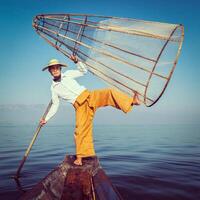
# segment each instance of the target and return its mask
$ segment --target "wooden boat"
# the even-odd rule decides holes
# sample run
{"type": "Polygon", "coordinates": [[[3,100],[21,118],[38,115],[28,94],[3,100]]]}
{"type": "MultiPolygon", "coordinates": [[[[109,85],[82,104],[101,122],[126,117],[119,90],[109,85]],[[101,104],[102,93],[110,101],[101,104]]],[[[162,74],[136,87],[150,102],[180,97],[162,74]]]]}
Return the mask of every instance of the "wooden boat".
{"type": "Polygon", "coordinates": [[[107,176],[102,168],[98,159],[96,156],[83,159],[83,166],[78,166],[74,165],[75,156],[67,156],[61,164],[60,164],[41,181],[37,184],[30,190],[28,191],[19,198],[22,200],[67,200],[118,200],[122,199],[122,198],[107,176]]]}

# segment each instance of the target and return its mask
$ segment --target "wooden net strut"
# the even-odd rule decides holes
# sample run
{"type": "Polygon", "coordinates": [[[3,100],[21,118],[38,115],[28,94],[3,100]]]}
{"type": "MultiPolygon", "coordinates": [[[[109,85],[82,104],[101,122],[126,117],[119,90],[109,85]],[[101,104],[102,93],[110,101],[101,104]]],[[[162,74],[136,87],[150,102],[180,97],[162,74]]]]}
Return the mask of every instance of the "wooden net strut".
{"type": "MultiPolygon", "coordinates": [[[[105,43],[91,37],[87,36],[83,34],[82,33],[82,37],[84,37],[92,41],[94,41],[102,44],[113,48],[124,52],[129,54],[135,56],[145,59],[149,61],[156,62],[156,60],[149,58],[146,57],[139,54],[134,53],[118,47],[108,43],[105,43]]],[[[45,21],[45,23],[49,25],[54,27],[59,28],[59,27],[54,24],[48,23],[50,22],[45,21]]],[[[72,33],[76,35],[77,35],[77,32],[70,30],[67,31],[71,33],[72,33]]],[[[66,29],[62,28],[60,29],[64,30],[66,29]]],[[[68,24],[70,23],[69,21],[68,24]]]]}
{"type": "MultiPolygon", "coordinates": [[[[64,23],[63,21],[62,24],[61,22],[59,28],[58,26],[57,38],[56,43],[55,43],[57,47],[57,44],[58,40],[60,29],[61,31],[64,23]]],[[[46,21],[43,20],[45,25],[46,21]]],[[[66,19],[66,16],[63,18],[66,19]]]]}
{"type": "MultiPolygon", "coordinates": [[[[168,85],[172,75],[176,66],[178,59],[180,55],[181,50],[184,37],[184,27],[182,26],[180,26],[182,30],[181,38],[180,43],[177,54],[176,53],[176,57],[174,63],[174,64],[171,71],[170,72],[169,76],[168,77],[169,80],[167,81],[162,91],[159,96],[154,102],[154,103],[149,106],[151,106],[155,104],[160,98],[163,94],[167,86],[168,85]]],[[[177,26],[176,30],[178,28],[177,26]]]]}
{"type": "MultiPolygon", "coordinates": [[[[116,70],[112,69],[114,68],[109,67],[103,63],[100,62],[92,58],[85,54],[80,50],[78,49],[77,51],[83,55],[91,60],[93,60],[93,61],[102,65],[114,72],[121,75],[121,76],[125,77],[130,80],[144,87],[146,87],[146,85],[142,83],[127,76],[121,73],[116,70]]],[[[74,49],[70,46],[69,46],[63,42],[59,40],[60,43],[66,47],[72,50],[74,49]]],[[[45,32],[45,34],[54,39],[56,39],[55,37],[45,32]]],[[[53,46],[57,49],[58,49],[57,46],[53,46]]]]}
{"type": "MultiPolygon", "coordinates": [[[[128,21],[143,22],[145,24],[151,24],[153,23],[155,27],[155,25],[158,25],[156,26],[160,28],[162,27],[166,27],[167,23],[154,22],[149,21],[139,20],[128,18],[121,18],[109,17],[111,18],[107,17],[104,17],[104,19],[115,19],[123,21],[124,19],[124,21],[128,21]]],[[[79,18],[71,17],[71,19],[73,19],[81,21],[82,19],[83,18],[79,18]]],[[[93,24],[99,24],[99,22],[96,22],[88,20],[88,22],[92,23],[93,24]]],[[[101,24],[107,26],[108,26],[108,24],[102,23],[102,22],[101,20],[101,24]]],[[[177,26],[175,23],[174,26],[177,26]]],[[[91,16],[86,15],[89,17],[91,16]]],[[[170,25],[172,25],[171,23],[170,25]]],[[[118,25],[117,27],[119,27],[118,25]]],[[[50,17],[51,19],[51,16],[50,17]]]]}
{"type": "MultiPolygon", "coordinates": [[[[145,24],[153,24],[159,27],[166,27],[166,25],[171,25],[173,24],[159,22],[157,21],[150,21],[138,19],[129,18],[125,18],[110,16],[97,15],[91,14],[87,14],[75,13],[65,14],[59,13],[61,14],[41,14],[36,16],[38,20],[40,16],[41,17],[45,17],[49,16],[50,19],[52,15],[53,16],[57,16],[55,17],[61,16],[63,20],[63,16],[70,16],[68,15],[73,16],[79,16],[83,17],[86,16],[91,18],[93,17],[98,18],[111,19],[115,19],[123,21],[140,22],[144,23],[145,24]]],[[[175,26],[178,24],[174,24],[175,26]]],[[[182,26],[181,23],[180,25],[182,26]]]]}
{"type": "MultiPolygon", "coordinates": [[[[102,51],[97,49],[97,48],[92,47],[84,43],[77,41],[78,45],[79,44],[89,49],[91,49],[97,52],[106,56],[108,56],[113,59],[129,65],[136,68],[140,69],[151,74],[152,73],[152,74],[164,79],[168,80],[167,77],[161,75],[157,73],[153,72],[149,70],[139,66],[131,63],[121,58],[115,56],[106,51],[102,51]]],[[[39,27],[42,31],[43,29],[51,33],[56,34],[58,33],[56,32],[48,29],[48,28],[40,26],[37,26],[38,29],[39,27]]],[[[71,41],[76,42],[76,40],[73,39],[66,36],[64,36],[60,34],[59,33],[59,37],[62,37],[71,41]]]]}
{"type": "MultiPolygon", "coordinates": [[[[98,42],[107,46],[109,46],[116,49],[120,50],[132,55],[143,58],[144,59],[154,62],[158,62],[156,60],[149,58],[143,56],[129,51],[125,50],[115,46],[108,43],[104,43],[91,37],[87,36],[83,34],[82,33],[82,37],[84,37],[93,41],[98,42]]],[[[67,33],[67,31],[76,35],[77,35],[77,32],[75,32],[71,30],[67,30],[63,28],[61,28],[61,29],[66,31],[67,33]]],[[[59,28],[59,26],[57,26],[54,24],[48,23],[50,22],[45,21],[45,24],[47,24],[54,27],[59,28]]],[[[163,65],[166,64],[171,64],[174,62],[165,62],[167,63],[162,62],[161,64],[160,62],[160,66],[162,63],[163,65]]],[[[70,22],[70,21],[66,24],[68,25],[70,22]]],[[[86,21],[89,22],[89,20],[86,21]]],[[[175,27],[178,28],[178,27],[179,26],[175,27]]]]}
{"type": "MultiPolygon", "coordinates": [[[[133,93],[134,91],[136,91],[131,88],[116,80],[109,76],[105,74],[101,71],[97,69],[90,65],[91,64],[86,63],[86,65],[88,65],[91,69],[89,70],[93,73],[94,73],[93,70],[97,71],[105,76],[110,79],[119,84],[128,89],[133,93]]],[[[65,51],[46,38],[45,35],[37,31],[40,36],[52,46],[58,50],[62,53],[69,58],[70,58],[71,55],[69,54],[65,51]]],[[[95,74],[95,75],[104,80],[104,81],[117,88],[120,90],[124,91],[126,93],[128,92],[124,90],[114,84],[107,79],[106,79],[100,75],[99,74],[95,74]]],[[[148,97],[146,97],[146,99],[153,103],[155,101],[153,100],[148,97]]],[[[138,94],[144,98],[145,98],[144,95],[137,91],[138,94]]],[[[46,33],[44,33],[46,34],[53,38],[54,37],[50,35],[46,33]]],[[[61,41],[59,42],[62,42],[64,46],[65,45],[67,46],[66,44],[61,41]]],[[[145,103],[142,99],[141,101],[144,103],[145,103]]]]}
{"type": "MultiPolygon", "coordinates": [[[[105,67],[118,74],[119,74],[124,77],[144,87],[146,87],[146,85],[136,80],[135,80],[128,76],[121,73],[116,70],[112,69],[114,68],[109,67],[103,63],[92,58],[87,55],[80,50],[78,48],[77,51],[78,52],[91,60],[92,60],[97,63],[105,67]]],[[[63,45],[68,48],[72,50],[74,49],[70,46],[59,40],[57,40],[61,43],[60,48],[62,44],[63,45]]],[[[54,39],[55,41],[57,38],[45,32],[45,34],[54,39]]],[[[57,44],[56,45],[57,47],[57,44]]]]}
{"type": "MultiPolygon", "coordinates": [[[[94,39],[95,38],[91,38],[87,36],[83,35],[85,37],[92,40],[93,41],[95,41],[105,45],[110,46],[119,50],[123,51],[132,55],[140,57],[148,60],[154,62],[155,62],[157,61],[150,58],[145,57],[138,54],[133,53],[120,48],[112,45],[110,44],[103,43],[99,41],[94,39]]],[[[59,27],[55,25],[47,22],[44,22],[47,24],[58,28],[59,27]]],[[[156,75],[161,77],[163,78],[167,78],[162,76],[163,75],[155,74],[156,75]]],[[[70,32],[76,34],[78,33],[68,30],[68,32],[70,32]]],[[[143,68],[141,69],[145,70],[147,69],[143,68]]],[[[138,66],[138,68],[142,68],[140,67],[138,66]]],[[[137,67],[137,65],[134,66],[137,67]]],[[[63,30],[65,30],[64,28],[63,30]]],[[[150,72],[149,70],[148,72],[150,72]]]]}
{"type": "MultiPolygon", "coordinates": [[[[61,30],[65,30],[64,36],[65,35],[66,37],[66,35],[69,30],[68,31],[69,27],[69,23],[68,21],[66,29],[61,28],[61,30]]],[[[67,16],[68,20],[70,20],[70,16],[68,14],[67,16]]],[[[62,44],[60,43],[59,47],[61,47],[62,44]]],[[[47,23],[47,22],[46,21],[46,23],[47,23]]]]}
{"type": "MultiPolygon", "coordinates": [[[[178,26],[174,28],[171,33],[168,39],[163,46],[156,60],[156,64],[155,62],[154,66],[152,70],[152,73],[150,75],[148,79],[146,89],[145,87],[144,97],[145,95],[144,103],[146,100],[146,96],[148,87],[150,83],[150,81],[152,77],[154,71],[164,50],[170,40],[170,38],[171,38],[178,27],[178,26]]],[[[153,104],[155,104],[159,99],[162,95],[162,91],[160,95],[153,104]]],[[[163,91],[164,91],[167,85],[168,81],[166,83],[163,91]]],[[[169,78],[168,79],[169,81],[169,78]]]]}
{"type": "Polygon", "coordinates": [[[72,51],[75,56],[76,54],[77,50],[78,52],[78,47],[76,50],[76,47],[78,43],[77,42],[79,39],[80,37],[80,41],[81,43],[81,39],[84,32],[85,26],[82,25],[85,24],[86,24],[87,20],[87,16],[86,16],[83,23],[80,27],[79,31],[77,35],[76,41],[74,46],[74,50],[72,51]]]}
{"type": "MultiPolygon", "coordinates": [[[[152,33],[145,31],[140,31],[133,29],[130,30],[130,28],[124,28],[117,26],[111,26],[106,25],[107,27],[108,28],[101,26],[95,26],[88,24],[82,24],[85,26],[93,28],[98,29],[117,32],[133,35],[148,37],[149,37],[162,40],[167,40],[168,38],[168,37],[161,35],[152,34],[152,33]]],[[[71,21],[56,18],[52,17],[45,16],[45,19],[48,19],[58,21],[69,22],[75,24],[81,25],[81,23],[73,21],[69,20],[71,21]]],[[[169,40],[175,42],[179,42],[181,41],[172,38],[172,39],[169,40]]],[[[175,35],[174,37],[176,37],[175,35]]]]}
{"type": "MultiPolygon", "coordinates": [[[[82,52],[81,50],[77,49],[77,52],[81,53],[83,55],[91,60],[92,60],[97,63],[102,64],[100,65],[104,66],[114,72],[121,75],[121,76],[125,77],[130,80],[144,87],[146,87],[146,85],[140,82],[129,77],[128,76],[121,73],[116,70],[112,69],[114,68],[109,67],[103,63],[92,58],[82,52]]],[[[70,46],[59,40],[60,43],[66,47],[72,50],[73,48],[70,46]]],[[[45,34],[54,39],[54,40],[57,39],[57,38],[45,32],[45,34]]]]}

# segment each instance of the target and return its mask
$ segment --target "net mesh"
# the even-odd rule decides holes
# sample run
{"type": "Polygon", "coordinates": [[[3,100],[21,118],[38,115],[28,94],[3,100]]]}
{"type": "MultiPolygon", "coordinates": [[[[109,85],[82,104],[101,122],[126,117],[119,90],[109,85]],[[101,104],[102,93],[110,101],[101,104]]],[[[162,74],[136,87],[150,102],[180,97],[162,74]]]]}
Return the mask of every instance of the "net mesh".
{"type": "Polygon", "coordinates": [[[110,85],[132,96],[134,92],[138,92],[140,98],[146,106],[152,106],[157,102],[164,92],[175,68],[181,48],[184,35],[183,25],[162,23],[131,19],[90,15],[68,14],[55,14],[53,15],[39,15],[34,18],[33,26],[37,32],[49,43],[58,50],[68,57],[73,54],[85,63],[90,71],[95,75],[103,80],[110,85]]]}

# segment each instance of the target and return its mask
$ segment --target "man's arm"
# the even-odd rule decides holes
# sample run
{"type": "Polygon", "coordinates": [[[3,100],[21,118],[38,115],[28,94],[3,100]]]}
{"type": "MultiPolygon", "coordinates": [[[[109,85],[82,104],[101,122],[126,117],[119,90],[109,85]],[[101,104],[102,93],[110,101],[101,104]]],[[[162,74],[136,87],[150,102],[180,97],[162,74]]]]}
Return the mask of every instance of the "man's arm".
{"type": "Polygon", "coordinates": [[[87,69],[86,65],[83,63],[79,61],[76,65],[77,65],[78,70],[84,74],[86,74],[88,70],[87,69]]]}
{"type": "Polygon", "coordinates": [[[77,60],[79,59],[77,57],[72,55],[70,58],[77,66],[77,69],[79,70],[68,70],[63,74],[69,76],[72,78],[76,78],[82,76],[87,73],[88,70],[87,69],[86,65],[83,63],[77,60]]]}
{"type": "Polygon", "coordinates": [[[58,109],[59,105],[59,98],[57,94],[55,93],[53,89],[51,89],[52,93],[52,104],[50,109],[48,113],[45,118],[46,119],[41,119],[40,121],[40,125],[42,125],[46,124],[48,120],[54,116],[58,109]]]}
{"type": "Polygon", "coordinates": [[[82,76],[87,73],[88,70],[87,69],[84,63],[80,62],[79,62],[75,65],[77,65],[78,70],[68,70],[63,74],[72,78],[77,78],[82,76]]]}

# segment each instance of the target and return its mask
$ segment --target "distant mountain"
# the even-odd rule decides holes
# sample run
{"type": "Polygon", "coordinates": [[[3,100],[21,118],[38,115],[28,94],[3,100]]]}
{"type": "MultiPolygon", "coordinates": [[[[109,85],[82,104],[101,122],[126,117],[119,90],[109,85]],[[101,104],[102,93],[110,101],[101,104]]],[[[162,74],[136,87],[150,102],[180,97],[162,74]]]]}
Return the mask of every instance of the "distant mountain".
{"type": "MultiPolygon", "coordinates": [[[[38,104],[36,105],[0,105],[0,125],[37,125],[38,122],[41,117],[45,111],[47,105],[38,104]]],[[[143,112],[142,113],[138,112],[131,112],[127,114],[124,114],[123,112],[113,108],[109,107],[104,107],[106,108],[100,108],[96,113],[94,121],[95,124],[130,124],[141,123],[141,115],[143,112]],[[136,117],[136,113],[140,115],[140,118],[136,117]]],[[[70,104],[65,104],[62,102],[56,114],[48,123],[48,124],[53,125],[69,125],[67,124],[74,125],[75,123],[75,112],[73,106],[69,105],[70,104]]]]}
{"type": "MultiPolygon", "coordinates": [[[[98,124],[102,125],[107,124],[115,124],[119,125],[134,124],[193,124],[199,123],[200,114],[198,110],[194,111],[188,109],[187,111],[177,110],[171,107],[166,108],[162,109],[158,106],[151,108],[147,108],[144,106],[140,106],[138,107],[134,107],[132,111],[126,114],[118,110],[111,107],[100,108],[96,113],[94,120],[94,124],[98,124]]],[[[16,125],[37,125],[47,106],[47,105],[38,104],[36,105],[0,105],[0,125],[9,125],[7,126],[16,125]]],[[[48,125],[75,125],[75,112],[73,106],[70,105],[64,102],[61,102],[58,111],[54,117],[48,122],[48,125]]]]}
{"type": "MultiPolygon", "coordinates": [[[[45,111],[47,105],[43,105],[39,104],[37,105],[0,105],[0,125],[30,125],[37,124],[39,120],[45,111]]],[[[71,116],[75,114],[74,113],[72,106],[67,106],[61,105],[57,113],[54,118],[49,122],[52,124],[72,124],[73,120],[71,116]],[[67,117],[68,114],[71,117],[67,117]]]]}

